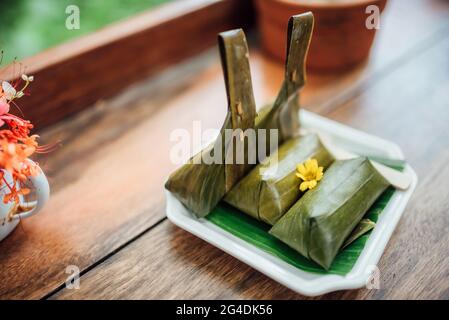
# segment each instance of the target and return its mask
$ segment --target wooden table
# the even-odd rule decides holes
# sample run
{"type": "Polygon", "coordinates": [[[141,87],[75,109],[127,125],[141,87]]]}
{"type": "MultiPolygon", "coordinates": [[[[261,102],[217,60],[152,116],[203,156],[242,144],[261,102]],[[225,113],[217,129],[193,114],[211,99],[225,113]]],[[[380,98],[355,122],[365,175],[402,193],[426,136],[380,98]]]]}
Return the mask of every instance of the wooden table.
{"type": "MultiPolygon", "coordinates": [[[[216,48],[188,60],[132,87],[110,100],[98,103],[93,107],[41,132],[43,141],[63,140],[63,147],[39,161],[48,175],[52,188],[52,198],[41,214],[22,222],[12,235],[0,243],[0,298],[100,299],[123,298],[182,298],[305,299],[223,252],[173,225],[165,216],[163,182],[175,166],[169,162],[169,133],[176,128],[192,129],[192,120],[202,120],[203,128],[220,126],[226,107],[223,80],[216,48]],[[72,264],[81,270],[79,290],[65,288],[66,268],[72,264]]],[[[381,22],[381,26],[370,62],[347,74],[328,76],[311,75],[301,98],[305,108],[356,128],[395,142],[401,146],[407,159],[419,175],[420,182],[379,264],[381,279],[381,290],[364,289],[332,293],[318,298],[342,299],[449,298],[449,2],[440,0],[392,0],[381,22]]],[[[251,53],[251,64],[256,99],[259,106],[274,96],[282,79],[282,66],[264,56],[253,43],[251,53]]]]}

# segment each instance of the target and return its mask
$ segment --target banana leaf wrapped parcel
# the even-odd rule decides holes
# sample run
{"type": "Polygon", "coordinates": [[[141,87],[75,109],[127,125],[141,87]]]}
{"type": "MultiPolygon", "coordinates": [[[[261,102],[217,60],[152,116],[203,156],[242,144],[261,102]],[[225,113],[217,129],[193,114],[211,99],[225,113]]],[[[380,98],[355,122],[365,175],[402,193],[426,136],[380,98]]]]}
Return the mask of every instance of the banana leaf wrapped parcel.
{"type": "Polygon", "coordinates": [[[388,181],[377,171],[368,159],[360,157],[355,159],[335,161],[324,174],[323,178],[316,188],[310,190],[293,205],[288,211],[272,228],[269,232],[276,237],[309,259],[314,261],[326,269],[330,267],[335,257],[348,237],[361,220],[370,207],[389,185],[388,181]]]}
{"type": "Polygon", "coordinates": [[[262,109],[257,115],[255,106],[249,64],[247,43],[243,31],[238,29],[220,33],[219,38],[219,45],[228,100],[228,112],[217,141],[192,157],[186,164],[171,174],[164,187],[198,217],[205,217],[232,188],[256,163],[247,161],[251,152],[258,155],[262,153],[259,147],[259,133],[263,130],[269,131],[273,129],[278,131],[275,140],[269,134],[265,134],[266,142],[264,155],[268,157],[275,148],[271,148],[274,141],[278,146],[286,140],[299,135],[299,122],[298,113],[299,109],[298,90],[305,84],[305,60],[313,28],[313,16],[310,12],[290,18],[287,42],[287,56],[285,70],[285,78],[274,104],[262,109]],[[226,129],[239,130],[243,133],[250,129],[257,130],[257,142],[254,146],[249,143],[245,144],[245,162],[241,164],[227,161],[233,153],[233,139],[227,139],[224,133],[226,129]],[[222,150],[222,162],[205,163],[201,161],[204,157],[209,158],[215,158],[217,148],[222,150]]]}
{"type": "Polygon", "coordinates": [[[300,109],[299,98],[300,89],[306,84],[306,59],[312,35],[314,24],[314,15],[310,12],[305,13],[293,16],[289,19],[288,25],[286,46],[287,50],[286,54],[284,79],[278,94],[273,104],[264,107],[259,110],[255,122],[257,129],[277,129],[279,132],[279,143],[298,135],[300,126],[298,114],[300,109]]]}
{"type": "MultiPolygon", "coordinates": [[[[235,138],[227,136],[224,131],[231,129],[244,131],[248,129],[254,129],[255,125],[256,111],[253,93],[249,64],[247,43],[243,30],[237,29],[220,33],[219,38],[219,46],[228,100],[228,111],[219,135],[216,141],[195,155],[184,165],[171,174],[164,187],[174,194],[176,198],[195,214],[200,217],[206,216],[217,204],[222,198],[234,185],[252,166],[245,160],[243,164],[235,161],[227,161],[233,150],[231,147],[235,138]],[[219,161],[205,162],[205,158],[213,159],[220,157],[219,161]],[[221,155],[216,154],[217,150],[221,150],[221,155]]],[[[244,150],[246,159],[249,150],[247,146],[244,150]]]]}
{"type": "Polygon", "coordinates": [[[296,168],[298,163],[304,162],[308,159],[313,158],[317,160],[320,165],[326,169],[334,160],[333,156],[327,151],[316,134],[310,134],[285,141],[279,148],[262,163],[253,168],[245,177],[240,180],[230,192],[226,194],[224,201],[253,217],[269,224],[274,225],[282,216],[300,197],[304,193],[299,189],[300,181],[296,175],[296,168]]]}

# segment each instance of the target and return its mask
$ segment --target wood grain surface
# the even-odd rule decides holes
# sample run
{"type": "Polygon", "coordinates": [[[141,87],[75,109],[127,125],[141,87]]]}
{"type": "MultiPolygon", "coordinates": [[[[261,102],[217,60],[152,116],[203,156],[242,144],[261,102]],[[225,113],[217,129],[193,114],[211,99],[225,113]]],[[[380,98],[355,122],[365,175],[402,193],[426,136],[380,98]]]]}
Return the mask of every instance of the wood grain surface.
{"type": "MultiPolygon", "coordinates": [[[[413,59],[358,97],[339,107],[329,114],[330,118],[394,141],[402,147],[409,162],[417,172],[421,181],[405,213],[380,262],[381,290],[357,290],[328,294],[323,298],[449,298],[449,257],[447,253],[449,242],[449,190],[444,187],[449,176],[449,112],[448,108],[449,86],[447,53],[449,49],[449,37],[417,59],[413,59]],[[430,73],[434,81],[428,81],[430,73]]],[[[270,299],[303,298],[201,240],[174,226],[169,221],[165,221],[84,276],[79,290],[62,290],[55,298],[200,298],[223,299],[231,298],[270,299]]]]}
{"type": "MultiPolygon", "coordinates": [[[[93,107],[40,133],[45,143],[60,138],[64,145],[49,157],[39,159],[51,182],[52,196],[48,205],[39,215],[23,221],[17,230],[0,244],[0,299],[25,298],[275,298],[280,299],[303,298],[212,246],[172,225],[165,217],[164,209],[163,182],[175,166],[169,162],[170,134],[174,128],[184,128],[191,131],[193,120],[201,120],[203,128],[219,128],[226,111],[226,100],[223,80],[217,52],[212,50],[131,87],[124,93],[110,100],[98,103],[93,107]],[[68,265],[77,265],[82,273],[80,290],[63,289],[68,275],[64,272],[68,265]]],[[[449,223],[447,214],[449,207],[447,188],[434,188],[447,184],[449,152],[449,71],[449,27],[447,23],[449,4],[438,0],[409,0],[410,8],[401,0],[392,0],[389,5],[370,62],[345,75],[311,76],[301,98],[307,108],[354,127],[391,140],[401,145],[407,159],[419,174],[420,183],[379,265],[382,281],[380,290],[359,290],[334,293],[319,298],[449,298],[448,270],[449,223]]],[[[282,78],[282,66],[265,58],[253,45],[250,53],[256,101],[260,105],[275,95],[282,78]]]]}

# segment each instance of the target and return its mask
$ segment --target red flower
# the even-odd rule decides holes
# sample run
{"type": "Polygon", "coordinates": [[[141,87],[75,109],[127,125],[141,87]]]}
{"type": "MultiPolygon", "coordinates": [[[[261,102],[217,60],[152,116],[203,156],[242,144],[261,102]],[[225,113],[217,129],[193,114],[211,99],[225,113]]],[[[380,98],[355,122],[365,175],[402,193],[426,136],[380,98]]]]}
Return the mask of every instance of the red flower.
{"type": "Polygon", "coordinates": [[[7,186],[10,192],[4,196],[3,201],[5,203],[12,201],[19,204],[19,196],[28,194],[30,190],[22,186],[30,176],[34,176],[38,174],[38,165],[28,159],[36,152],[48,152],[54,149],[56,145],[39,146],[37,141],[38,135],[29,135],[33,126],[29,121],[9,113],[10,107],[10,103],[14,100],[20,98],[24,95],[24,91],[33,80],[33,78],[22,74],[22,78],[25,84],[21,90],[17,91],[15,87],[5,81],[1,82],[0,93],[0,127],[4,127],[0,131],[0,187],[4,184],[7,186]],[[7,171],[12,175],[12,182],[8,183],[5,178],[4,172],[7,171]]]}

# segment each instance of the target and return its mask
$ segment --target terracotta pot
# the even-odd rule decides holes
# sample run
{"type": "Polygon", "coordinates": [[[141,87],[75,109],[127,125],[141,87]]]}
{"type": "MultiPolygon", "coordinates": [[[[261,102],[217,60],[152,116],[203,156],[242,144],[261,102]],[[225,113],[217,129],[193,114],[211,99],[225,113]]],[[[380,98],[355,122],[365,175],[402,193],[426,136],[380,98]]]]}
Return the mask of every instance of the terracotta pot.
{"type": "Polygon", "coordinates": [[[307,61],[308,69],[318,71],[340,71],[348,69],[364,61],[368,57],[377,29],[367,29],[366,21],[370,14],[365,12],[368,5],[377,5],[381,12],[385,7],[387,0],[356,0],[336,1],[332,3],[314,0],[255,0],[258,11],[258,20],[263,48],[268,54],[282,61],[285,59],[287,23],[290,16],[305,12],[312,11],[315,17],[315,26],[307,61]]]}

